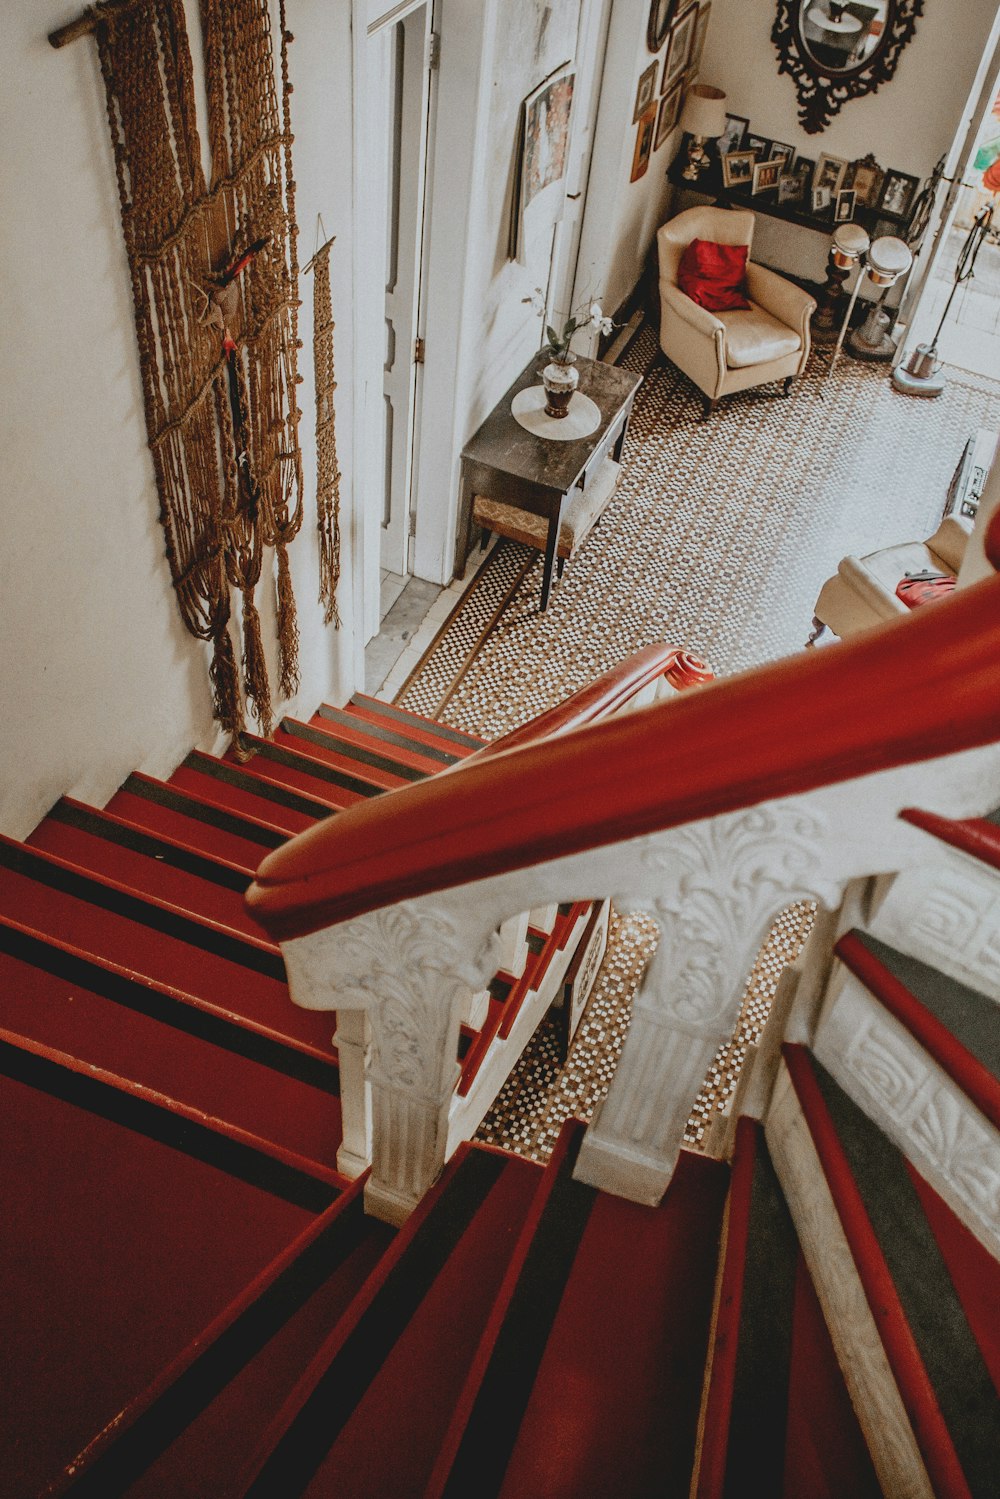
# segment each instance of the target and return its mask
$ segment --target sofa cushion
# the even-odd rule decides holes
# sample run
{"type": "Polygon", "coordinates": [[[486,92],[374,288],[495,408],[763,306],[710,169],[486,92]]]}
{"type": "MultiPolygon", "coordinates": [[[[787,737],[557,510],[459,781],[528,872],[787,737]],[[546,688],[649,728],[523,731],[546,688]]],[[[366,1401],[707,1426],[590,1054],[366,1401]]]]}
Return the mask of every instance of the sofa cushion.
{"type": "Polygon", "coordinates": [[[745,281],[748,246],[718,243],[695,238],[684,251],[678,270],[678,284],[681,290],[696,303],[710,311],[750,308],[750,304],[745,294],[745,281]]]}
{"type": "Polygon", "coordinates": [[[726,358],[728,367],[735,369],[750,367],[779,359],[799,351],[802,346],[800,335],[752,302],[747,311],[722,311],[717,314],[726,327],[726,358]]]}

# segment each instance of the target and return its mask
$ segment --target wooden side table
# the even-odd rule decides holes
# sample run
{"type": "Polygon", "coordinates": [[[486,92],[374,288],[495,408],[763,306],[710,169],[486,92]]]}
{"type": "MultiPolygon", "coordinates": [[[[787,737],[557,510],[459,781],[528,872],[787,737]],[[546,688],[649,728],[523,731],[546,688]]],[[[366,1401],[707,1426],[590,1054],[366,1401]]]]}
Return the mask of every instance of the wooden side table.
{"type": "Polygon", "coordinates": [[[619,462],[640,376],[603,362],[579,358],[580,390],[596,403],[602,416],[599,427],[589,436],[565,442],[548,440],[526,431],[511,414],[511,402],[520,390],[540,383],[540,368],[546,356],[536,353],[463,449],[461,464],[460,535],[463,539],[459,565],[463,565],[472,541],[469,536],[474,498],[477,494],[544,518],[547,523],[540,609],[547,608],[563,507],[574,488],[583,488],[608,455],[619,462]]]}

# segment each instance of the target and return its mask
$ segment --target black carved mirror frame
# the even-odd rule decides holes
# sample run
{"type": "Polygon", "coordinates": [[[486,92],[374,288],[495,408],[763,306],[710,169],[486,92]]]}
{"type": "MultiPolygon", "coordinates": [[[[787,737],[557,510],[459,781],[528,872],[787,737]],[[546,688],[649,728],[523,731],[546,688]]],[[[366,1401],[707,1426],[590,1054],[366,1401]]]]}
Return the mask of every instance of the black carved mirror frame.
{"type": "Polygon", "coordinates": [[[913,36],[917,20],[922,15],[924,0],[887,0],[887,14],[884,32],[875,50],[854,69],[837,70],[827,69],[807,51],[802,39],[801,14],[815,0],[777,0],[777,13],[771,36],[779,55],[779,73],[788,73],[795,83],[799,102],[799,117],[806,134],[820,133],[848,100],[874,92],[894,76],[900,53],[913,36]]]}

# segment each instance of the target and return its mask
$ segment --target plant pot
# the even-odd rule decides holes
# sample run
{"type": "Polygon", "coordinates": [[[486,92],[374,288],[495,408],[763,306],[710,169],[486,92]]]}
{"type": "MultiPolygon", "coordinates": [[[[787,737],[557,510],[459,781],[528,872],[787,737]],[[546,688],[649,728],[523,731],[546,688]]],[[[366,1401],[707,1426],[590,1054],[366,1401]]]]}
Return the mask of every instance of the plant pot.
{"type": "Polygon", "coordinates": [[[580,374],[573,361],[573,356],[568,360],[552,360],[541,371],[542,383],[546,393],[545,413],[551,417],[562,418],[567,415],[571,398],[579,383],[580,374]]]}

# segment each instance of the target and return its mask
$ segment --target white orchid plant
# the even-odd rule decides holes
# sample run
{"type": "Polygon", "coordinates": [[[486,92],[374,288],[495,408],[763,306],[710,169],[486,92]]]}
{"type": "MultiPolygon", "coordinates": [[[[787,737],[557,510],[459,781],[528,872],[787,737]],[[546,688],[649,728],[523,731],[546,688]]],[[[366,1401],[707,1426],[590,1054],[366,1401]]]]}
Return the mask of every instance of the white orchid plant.
{"type": "MultiPolygon", "coordinates": [[[[570,363],[570,343],[575,333],[581,328],[588,327],[601,334],[610,334],[614,327],[612,319],[606,316],[599,301],[586,301],[566,319],[560,332],[551,324],[546,325],[547,348],[556,363],[570,363]]],[[[540,315],[544,315],[544,299],[540,288],[536,288],[534,296],[523,300],[531,304],[540,315]]]]}

